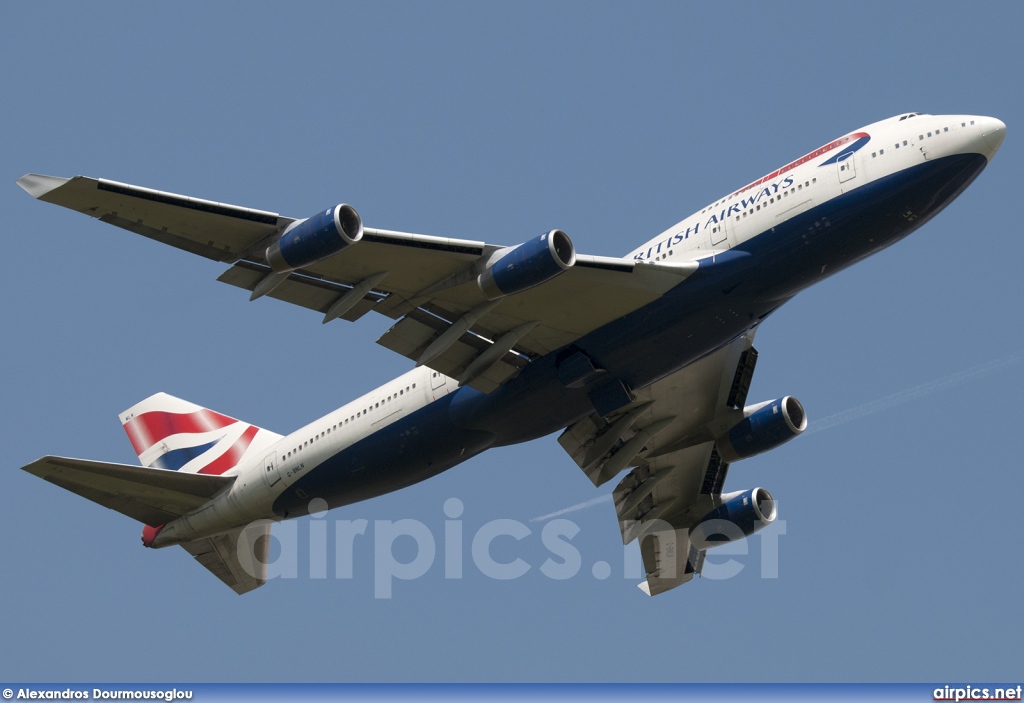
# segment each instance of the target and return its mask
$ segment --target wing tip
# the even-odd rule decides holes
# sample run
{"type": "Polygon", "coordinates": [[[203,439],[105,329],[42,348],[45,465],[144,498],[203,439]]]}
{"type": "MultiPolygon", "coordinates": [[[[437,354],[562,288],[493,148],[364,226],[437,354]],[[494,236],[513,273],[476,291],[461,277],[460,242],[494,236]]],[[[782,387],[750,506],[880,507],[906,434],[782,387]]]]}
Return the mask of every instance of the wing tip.
{"type": "Polygon", "coordinates": [[[15,182],[32,197],[38,199],[66,183],[72,179],[30,173],[25,175],[15,182]]]}

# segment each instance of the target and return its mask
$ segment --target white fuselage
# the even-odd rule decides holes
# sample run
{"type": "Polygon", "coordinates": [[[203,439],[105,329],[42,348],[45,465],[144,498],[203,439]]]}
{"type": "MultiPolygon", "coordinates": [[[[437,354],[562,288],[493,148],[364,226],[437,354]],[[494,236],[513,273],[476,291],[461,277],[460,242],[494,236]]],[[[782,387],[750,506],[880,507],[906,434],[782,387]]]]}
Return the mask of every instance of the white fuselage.
{"type": "Polygon", "coordinates": [[[426,367],[418,367],[280,439],[273,445],[249,457],[224,475],[237,477],[235,482],[207,505],[166,525],[159,533],[153,546],[162,547],[195,539],[258,519],[280,519],[271,509],[274,500],[295,481],[333,455],[431,403],[457,387],[456,381],[426,367]]]}
{"type": "MultiPolygon", "coordinates": [[[[699,210],[631,252],[627,258],[655,262],[688,262],[722,253],[774,228],[809,209],[876,180],[933,159],[964,153],[979,153],[991,158],[1001,145],[1003,124],[991,118],[974,116],[936,116],[911,114],[884,120],[849,133],[699,210]]],[[[271,510],[274,502],[289,486],[336,454],[457,389],[458,381],[420,366],[277,441],[274,445],[249,452],[236,468],[224,474],[237,476],[235,482],[204,506],[164,526],[152,546],[161,547],[215,534],[257,519],[282,519],[271,510]]]]}
{"type": "Polygon", "coordinates": [[[627,258],[671,263],[701,258],[732,248],[813,207],[878,179],[933,159],[964,153],[981,153],[991,159],[1000,144],[989,144],[984,137],[1001,123],[991,118],[966,115],[915,115],[889,118],[854,131],[796,160],[741,189],[719,199],[666,230],[628,254],[627,258]],[[838,143],[862,133],[871,137],[848,158],[825,167],[820,166],[854,142],[838,143]]]}

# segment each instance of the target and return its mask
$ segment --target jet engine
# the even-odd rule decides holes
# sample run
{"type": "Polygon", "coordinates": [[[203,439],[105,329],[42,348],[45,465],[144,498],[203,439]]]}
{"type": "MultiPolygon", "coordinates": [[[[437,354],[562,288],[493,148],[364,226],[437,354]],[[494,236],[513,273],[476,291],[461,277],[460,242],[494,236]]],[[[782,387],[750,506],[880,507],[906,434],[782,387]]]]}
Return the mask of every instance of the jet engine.
{"type": "Polygon", "coordinates": [[[574,245],[566,233],[556,229],[500,253],[500,257],[478,276],[477,283],[483,293],[491,300],[518,293],[550,280],[573,266],[576,260],[574,245]]]}
{"type": "Polygon", "coordinates": [[[774,521],[777,516],[777,506],[772,496],[766,489],[759,487],[721,496],[724,502],[708,514],[691,530],[690,539],[698,549],[707,549],[747,537],[774,521]]]}
{"type": "Polygon", "coordinates": [[[750,457],[777,447],[802,433],[807,428],[807,418],[802,404],[791,395],[762,403],[744,409],[745,417],[723,436],[717,439],[718,453],[724,461],[729,462],[750,457]]]}
{"type": "Polygon", "coordinates": [[[266,251],[266,257],[275,273],[285,273],[314,264],[339,252],[360,240],[363,235],[363,224],[360,216],[351,205],[341,204],[304,220],[293,223],[284,232],[266,251]]]}

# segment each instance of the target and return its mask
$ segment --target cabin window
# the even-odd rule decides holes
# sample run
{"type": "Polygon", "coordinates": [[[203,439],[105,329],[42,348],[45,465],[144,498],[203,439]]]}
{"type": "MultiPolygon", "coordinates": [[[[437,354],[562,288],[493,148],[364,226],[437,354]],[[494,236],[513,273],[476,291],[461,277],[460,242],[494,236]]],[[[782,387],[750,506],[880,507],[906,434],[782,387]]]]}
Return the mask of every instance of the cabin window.
{"type": "Polygon", "coordinates": [[[908,145],[907,139],[902,142],[902,144],[904,147],[908,145]]]}
{"type": "Polygon", "coordinates": [[[923,140],[924,139],[924,135],[922,134],[919,135],[919,140],[923,140]]]}
{"type": "Polygon", "coordinates": [[[884,153],[884,149],[880,149],[879,152],[880,155],[883,155],[884,153]]]}
{"type": "Polygon", "coordinates": [[[947,128],[946,126],[943,130],[944,132],[948,132],[949,130],[948,126],[947,128]]]}

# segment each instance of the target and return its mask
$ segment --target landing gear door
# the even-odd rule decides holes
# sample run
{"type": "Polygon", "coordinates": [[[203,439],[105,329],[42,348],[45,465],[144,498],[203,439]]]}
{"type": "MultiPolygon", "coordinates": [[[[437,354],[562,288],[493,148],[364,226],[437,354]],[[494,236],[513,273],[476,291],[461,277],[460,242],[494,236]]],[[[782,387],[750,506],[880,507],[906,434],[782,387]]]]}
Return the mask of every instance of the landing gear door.
{"type": "Polygon", "coordinates": [[[264,478],[269,486],[273,486],[281,480],[277,458],[277,452],[270,454],[265,458],[263,472],[264,478]]]}
{"type": "Polygon", "coordinates": [[[837,166],[839,182],[844,183],[853,179],[856,177],[856,171],[854,153],[852,152],[837,161],[837,166]]]}

